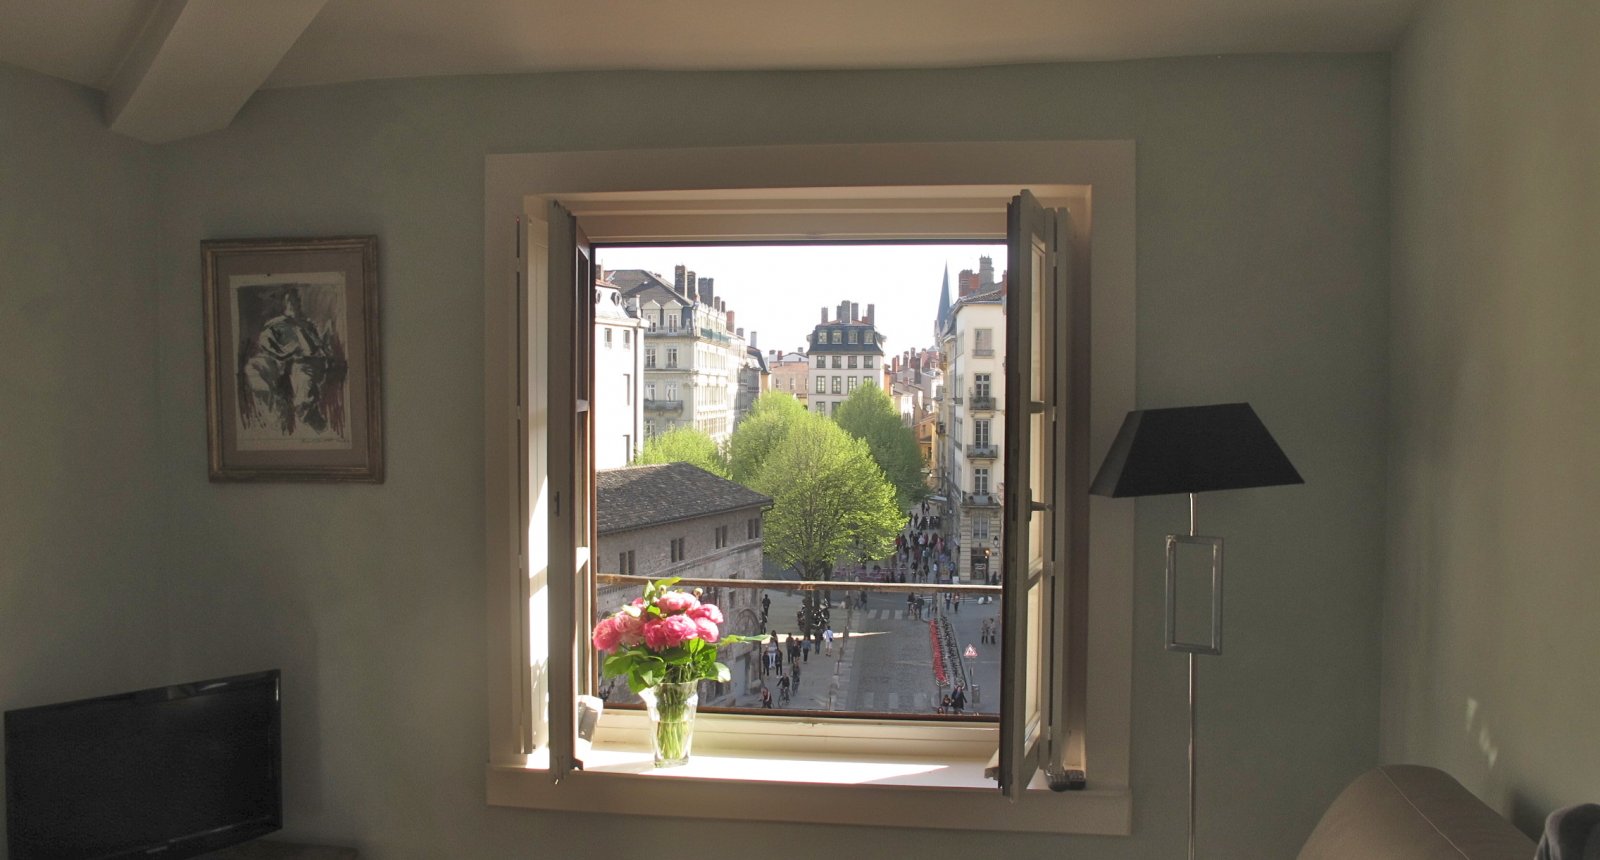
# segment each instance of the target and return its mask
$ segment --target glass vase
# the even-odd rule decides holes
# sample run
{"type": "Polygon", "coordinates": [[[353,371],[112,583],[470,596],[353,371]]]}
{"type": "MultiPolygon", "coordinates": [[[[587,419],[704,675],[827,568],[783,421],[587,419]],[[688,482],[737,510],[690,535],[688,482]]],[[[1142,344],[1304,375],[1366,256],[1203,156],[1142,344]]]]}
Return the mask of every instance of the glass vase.
{"type": "Polygon", "coordinates": [[[694,723],[698,701],[697,682],[665,683],[641,691],[640,695],[647,707],[651,723],[655,768],[683,765],[688,762],[692,744],[694,723]]]}

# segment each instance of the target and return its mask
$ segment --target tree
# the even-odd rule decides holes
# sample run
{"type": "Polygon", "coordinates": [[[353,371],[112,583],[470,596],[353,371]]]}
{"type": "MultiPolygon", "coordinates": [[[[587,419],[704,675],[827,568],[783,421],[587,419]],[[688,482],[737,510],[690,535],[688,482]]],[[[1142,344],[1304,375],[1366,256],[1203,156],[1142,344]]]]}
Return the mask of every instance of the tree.
{"type": "Polygon", "coordinates": [[[690,463],[720,477],[729,478],[729,471],[727,461],[716,442],[704,431],[691,427],[679,427],[648,439],[640,452],[631,465],[646,465],[679,462],[690,463]]]}
{"type": "Polygon", "coordinates": [[[863,386],[858,388],[841,404],[833,417],[835,422],[849,434],[866,442],[874,459],[895,489],[897,501],[902,511],[922,501],[928,493],[923,473],[924,465],[920,449],[913,431],[905,426],[888,396],[876,386],[863,386]]]}
{"type": "MultiPolygon", "coordinates": [[[[803,411],[793,416],[781,444],[771,450],[750,487],[774,498],[774,505],[765,518],[763,540],[766,555],[782,566],[795,569],[804,580],[831,580],[834,565],[840,557],[879,558],[888,555],[904,518],[902,509],[896,504],[895,491],[873,459],[866,443],[849,435],[824,416],[803,411]]],[[[802,633],[825,618],[812,594],[807,595],[802,633]]]]}
{"type": "Polygon", "coordinates": [[[797,421],[807,414],[805,407],[788,392],[769,391],[758,398],[753,404],[750,412],[736,427],[729,441],[728,450],[729,471],[732,479],[747,486],[751,486],[768,457],[784,440],[797,421]]]}

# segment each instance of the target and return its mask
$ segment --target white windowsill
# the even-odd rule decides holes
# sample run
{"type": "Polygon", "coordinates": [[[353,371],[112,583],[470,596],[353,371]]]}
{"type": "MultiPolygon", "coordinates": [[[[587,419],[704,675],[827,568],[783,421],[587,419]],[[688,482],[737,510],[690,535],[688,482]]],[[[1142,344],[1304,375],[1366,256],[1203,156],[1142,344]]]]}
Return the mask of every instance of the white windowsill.
{"type": "Polygon", "coordinates": [[[617,813],[695,818],[969,830],[1128,835],[1131,825],[1131,792],[1124,788],[1051,793],[1038,778],[1019,802],[1006,799],[983,773],[988,759],[807,754],[800,756],[738,751],[694,754],[686,766],[654,769],[649,751],[619,746],[586,751],[587,767],[554,784],[542,753],[533,754],[523,764],[489,765],[486,776],[489,804],[551,810],[617,813]]]}

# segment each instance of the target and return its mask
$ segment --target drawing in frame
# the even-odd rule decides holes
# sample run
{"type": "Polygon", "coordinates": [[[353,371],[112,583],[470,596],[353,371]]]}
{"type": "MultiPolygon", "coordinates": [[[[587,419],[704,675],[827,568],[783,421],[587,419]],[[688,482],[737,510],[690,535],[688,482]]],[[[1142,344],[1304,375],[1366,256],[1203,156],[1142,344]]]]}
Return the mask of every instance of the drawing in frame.
{"type": "Polygon", "coordinates": [[[383,482],[381,379],[376,236],[326,238],[211,240],[201,242],[206,373],[209,473],[211,481],[383,482]]]}

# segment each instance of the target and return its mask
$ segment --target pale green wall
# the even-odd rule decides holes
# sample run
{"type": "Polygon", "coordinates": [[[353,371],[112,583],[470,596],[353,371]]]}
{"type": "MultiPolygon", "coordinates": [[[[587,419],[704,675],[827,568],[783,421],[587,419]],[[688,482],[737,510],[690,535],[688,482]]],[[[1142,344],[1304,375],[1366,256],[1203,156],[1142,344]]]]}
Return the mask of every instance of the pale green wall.
{"type": "MultiPolygon", "coordinates": [[[[138,462],[161,483],[144,497],[163,511],[174,630],[169,673],[180,679],[281,665],[285,673],[288,813],[291,835],[357,844],[372,858],[568,857],[617,839],[615,819],[484,807],[482,765],[486,747],[482,476],[482,179],[485,154],[545,150],[765,143],[1124,138],[1138,142],[1138,398],[1145,407],[1250,399],[1307,478],[1308,486],[1217,494],[1201,501],[1204,528],[1229,537],[1228,655],[1204,663],[1202,838],[1211,857],[1290,857],[1339,787],[1377,759],[1388,277],[1388,57],[1377,55],[1205,59],[921,72],[780,74],[571,74],[387,82],[259,93],[228,130],[155,149],[157,201],[143,212],[159,219],[155,328],[144,342],[157,356],[154,455],[138,462]],[[381,237],[388,482],[380,486],[216,486],[206,481],[197,242],[206,238],[371,232],[381,237]]],[[[1134,663],[1134,837],[1094,839],[629,819],[630,832],[661,843],[660,857],[889,855],[1144,858],[1177,855],[1183,843],[1184,660],[1160,651],[1160,536],[1185,524],[1180,499],[1140,503],[1134,663]]]]}
{"type": "Polygon", "coordinates": [[[1554,806],[1600,800],[1600,670],[1600,589],[1593,523],[1600,514],[1600,337],[1600,52],[1600,6],[1589,2],[1454,0],[1427,5],[1397,55],[1395,71],[1395,206],[1388,574],[1384,609],[1383,758],[1426,762],[1445,768],[1527,830],[1554,806]]]}
{"type": "Polygon", "coordinates": [[[156,388],[157,348],[152,156],[148,148],[105,132],[96,92],[0,66],[0,393],[0,711],[161,683],[167,672],[167,575],[160,565],[156,388]]]}

